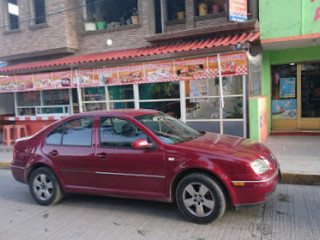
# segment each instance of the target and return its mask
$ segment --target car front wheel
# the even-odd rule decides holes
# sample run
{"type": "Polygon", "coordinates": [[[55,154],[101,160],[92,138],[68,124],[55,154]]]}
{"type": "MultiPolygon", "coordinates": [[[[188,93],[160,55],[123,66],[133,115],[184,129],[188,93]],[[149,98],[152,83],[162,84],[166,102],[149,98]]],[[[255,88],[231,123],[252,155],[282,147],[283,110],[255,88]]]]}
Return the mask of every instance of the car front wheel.
{"type": "Polygon", "coordinates": [[[224,214],[226,207],[226,199],[224,193],[220,184],[216,181],[207,175],[198,173],[194,173],[186,176],[179,182],[176,191],[176,201],[179,209],[183,216],[189,220],[194,222],[203,224],[211,222],[219,218],[224,214]]]}
{"type": "Polygon", "coordinates": [[[45,167],[42,167],[37,169],[32,172],[29,181],[29,188],[32,196],[35,200],[37,202],[41,205],[45,205],[46,206],[51,205],[56,203],[60,200],[62,199],[63,195],[61,188],[57,179],[53,172],[49,169],[45,167]]]}

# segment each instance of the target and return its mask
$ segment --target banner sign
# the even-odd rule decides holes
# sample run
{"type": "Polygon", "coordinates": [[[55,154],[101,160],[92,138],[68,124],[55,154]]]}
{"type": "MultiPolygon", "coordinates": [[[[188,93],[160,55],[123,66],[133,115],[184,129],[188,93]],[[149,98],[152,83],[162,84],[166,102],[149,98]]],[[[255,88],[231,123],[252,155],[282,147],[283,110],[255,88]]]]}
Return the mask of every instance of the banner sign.
{"type": "Polygon", "coordinates": [[[0,87],[1,85],[0,91],[3,92],[7,92],[16,91],[17,89],[16,81],[15,76],[11,76],[7,77],[1,77],[0,80],[0,87]]]}
{"type": "MultiPolygon", "coordinates": [[[[42,90],[68,88],[75,88],[78,84],[82,87],[99,87],[109,85],[118,85],[138,83],[164,82],[169,81],[190,80],[194,80],[214,78],[219,76],[219,69],[217,56],[210,56],[206,57],[150,62],[145,63],[114,67],[104,68],[71,70],[48,73],[26,75],[22,75],[0,78],[0,92],[27,91],[34,90],[42,90]]],[[[247,75],[247,60],[245,52],[238,52],[240,53],[220,54],[221,70],[222,76],[243,75],[247,75]]],[[[293,95],[291,86],[296,79],[291,79],[289,85],[289,81],[283,83],[284,93],[284,98],[288,98],[293,95]]],[[[196,85],[201,86],[200,81],[196,85]]]]}
{"type": "Polygon", "coordinates": [[[18,91],[27,91],[34,90],[33,79],[33,75],[20,75],[16,76],[16,86],[18,91]]]}
{"type": "MultiPolygon", "coordinates": [[[[220,55],[221,67],[221,72],[222,76],[243,75],[247,74],[247,62],[246,55],[243,51],[242,53],[232,54],[224,54],[220,55]]],[[[213,73],[214,76],[217,77],[219,76],[219,69],[217,56],[212,56],[214,57],[209,57],[209,72],[213,73]]]]}
{"type": "Polygon", "coordinates": [[[229,0],[229,21],[242,22],[248,21],[247,20],[247,0],[229,0]]]}
{"type": "Polygon", "coordinates": [[[198,78],[198,75],[200,75],[206,71],[207,69],[207,58],[205,57],[201,58],[200,58],[185,60],[176,60],[175,63],[176,74],[180,79],[185,80],[189,80],[198,78]]]}
{"type": "Polygon", "coordinates": [[[146,63],[144,64],[145,76],[145,82],[160,82],[171,81],[172,78],[175,78],[173,67],[174,65],[173,61],[163,61],[161,62],[156,62],[146,63]]]}
{"type": "Polygon", "coordinates": [[[135,64],[137,65],[122,66],[118,67],[118,71],[119,77],[117,83],[118,84],[131,84],[136,83],[142,81],[143,73],[143,64],[135,64]]]}
{"type": "Polygon", "coordinates": [[[117,67],[112,67],[114,68],[103,68],[93,69],[93,75],[94,81],[99,83],[99,86],[105,86],[113,83],[117,81],[118,75],[117,67]]]}

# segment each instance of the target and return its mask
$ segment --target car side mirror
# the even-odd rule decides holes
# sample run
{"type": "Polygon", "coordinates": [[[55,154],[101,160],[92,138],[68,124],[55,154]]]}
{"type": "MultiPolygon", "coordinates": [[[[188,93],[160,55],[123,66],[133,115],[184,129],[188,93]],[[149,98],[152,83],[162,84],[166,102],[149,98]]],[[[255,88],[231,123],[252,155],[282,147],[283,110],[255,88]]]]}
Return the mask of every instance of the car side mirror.
{"type": "Polygon", "coordinates": [[[153,144],[149,143],[146,139],[141,139],[134,141],[132,145],[132,148],[135,149],[143,149],[152,148],[153,144]]]}

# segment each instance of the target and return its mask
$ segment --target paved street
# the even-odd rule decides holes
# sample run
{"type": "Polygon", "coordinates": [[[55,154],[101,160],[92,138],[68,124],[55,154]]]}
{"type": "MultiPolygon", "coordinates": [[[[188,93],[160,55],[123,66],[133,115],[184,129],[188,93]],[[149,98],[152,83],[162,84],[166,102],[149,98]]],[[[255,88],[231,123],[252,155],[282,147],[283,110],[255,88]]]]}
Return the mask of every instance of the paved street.
{"type": "Polygon", "coordinates": [[[21,240],[56,239],[122,239],[188,239],[192,240],[219,239],[320,239],[320,211],[319,206],[320,188],[315,186],[289,185],[280,185],[272,197],[265,205],[236,211],[228,210],[224,216],[217,222],[206,225],[199,225],[187,222],[179,213],[176,207],[172,204],[135,200],[78,195],[69,197],[57,206],[45,207],[36,204],[31,198],[27,186],[13,180],[10,170],[0,169],[0,239],[21,240]]]}

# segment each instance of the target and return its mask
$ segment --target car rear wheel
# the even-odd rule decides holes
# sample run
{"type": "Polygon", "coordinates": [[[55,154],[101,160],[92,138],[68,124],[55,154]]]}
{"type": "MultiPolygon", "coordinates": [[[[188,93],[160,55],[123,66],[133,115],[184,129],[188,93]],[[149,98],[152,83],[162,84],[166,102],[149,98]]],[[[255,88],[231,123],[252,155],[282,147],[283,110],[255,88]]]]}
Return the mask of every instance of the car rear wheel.
{"type": "Polygon", "coordinates": [[[194,173],[184,177],[178,184],[176,191],[176,201],[179,209],[183,216],[189,220],[194,222],[203,224],[211,222],[219,218],[224,214],[226,207],[226,199],[224,193],[220,184],[216,181],[207,175],[198,173],[194,173]]]}
{"type": "Polygon", "coordinates": [[[37,169],[32,172],[29,181],[29,188],[32,196],[39,204],[48,206],[56,203],[60,200],[62,199],[63,195],[61,188],[57,179],[53,172],[49,169],[45,167],[42,167],[37,169]]]}

